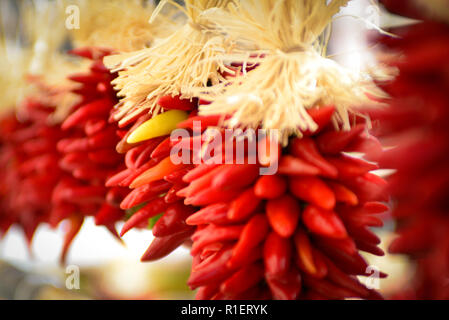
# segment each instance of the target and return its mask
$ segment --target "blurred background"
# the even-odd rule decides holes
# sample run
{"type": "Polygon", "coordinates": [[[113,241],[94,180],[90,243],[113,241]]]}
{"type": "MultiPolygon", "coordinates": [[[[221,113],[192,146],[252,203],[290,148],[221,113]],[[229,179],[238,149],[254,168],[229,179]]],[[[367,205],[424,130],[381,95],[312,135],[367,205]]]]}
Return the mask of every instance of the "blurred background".
{"type": "MultiPolygon", "coordinates": [[[[143,230],[129,232],[120,244],[105,228],[96,226],[90,217],[84,224],[69,252],[67,263],[69,267],[59,265],[59,257],[62,246],[63,233],[61,227],[55,230],[46,225],[40,226],[35,234],[32,246],[28,247],[21,230],[14,227],[0,241],[0,299],[189,299],[193,297],[193,293],[189,291],[185,283],[189,275],[190,257],[188,249],[182,248],[166,258],[156,263],[146,264],[140,262],[140,258],[152,239],[151,231],[143,230]],[[66,283],[79,267],[80,288],[72,288],[66,283]]],[[[376,27],[386,27],[414,22],[385,13],[370,0],[353,0],[348,7],[344,9],[334,23],[333,31],[329,52],[337,61],[351,68],[364,68],[374,64],[375,58],[366,40],[367,33],[375,31],[376,27]]],[[[0,0],[0,23],[1,31],[7,42],[14,42],[16,49],[26,45],[27,41],[23,28],[23,4],[30,6],[36,11],[43,5],[57,2],[49,0],[24,1],[0,0]]],[[[397,255],[391,257],[388,253],[385,257],[366,256],[371,265],[389,274],[390,278],[380,281],[380,291],[385,294],[396,290],[407,282],[413,269],[405,258],[397,255]]],[[[392,233],[393,227],[386,216],[387,220],[385,227],[378,231],[383,240],[382,247],[385,251],[394,234],[392,233]]],[[[61,50],[69,48],[71,43],[64,43],[61,50]]],[[[21,52],[9,52],[12,56],[21,52]]],[[[389,172],[379,172],[383,176],[389,172]]]]}

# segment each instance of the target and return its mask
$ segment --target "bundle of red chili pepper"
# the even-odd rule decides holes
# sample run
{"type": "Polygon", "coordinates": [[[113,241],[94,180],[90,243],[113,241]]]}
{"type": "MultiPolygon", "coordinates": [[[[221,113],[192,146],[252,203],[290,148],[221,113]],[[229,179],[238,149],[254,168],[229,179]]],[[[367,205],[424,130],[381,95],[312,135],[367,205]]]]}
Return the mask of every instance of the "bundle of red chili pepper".
{"type": "MultiPolygon", "coordinates": [[[[344,154],[346,152],[378,153],[383,150],[376,139],[369,135],[362,122],[350,131],[336,131],[330,123],[334,110],[333,106],[310,110],[311,116],[320,127],[318,131],[303,138],[293,138],[285,149],[277,148],[279,154],[269,156],[255,164],[200,164],[182,178],[189,185],[177,193],[185,198],[184,203],[201,208],[187,218],[187,224],[195,227],[191,252],[193,259],[192,271],[188,284],[193,289],[199,288],[196,299],[341,299],[351,297],[371,299],[382,298],[376,291],[366,288],[355,276],[368,274],[368,265],[359,252],[364,251],[383,256],[383,251],[376,246],[381,241],[368,227],[382,227],[382,222],[376,215],[388,209],[383,202],[388,200],[384,192],[385,181],[370,172],[378,167],[367,161],[344,154]],[[267,165],[273,161],[279,161],[277,174],[262,176],[259,172],[260,166],[267,165]]],[[[258,140],[258,145],[273,143],[266,139],[258,140]]]]}
{"type": "Polygon", "coordinates": [[[118,152],[126,153],[125,160],[126,168],[108,180],[105,186],[112,187],[129,187],[133,189],[121,203],[120,207],[124,210],[130,210],[134,211],[121,230],[120,235],[122,236],[130,230],[136,227],[144,227],[150,224],[155,238],[143,256],[141,261],[153,261],[166,256],[189,239],[193,232],[194,228],[185,224],[185,220],[193,211],[193,207],[184,205],[181,198],[176,195],[177,191],[185,187],[186,183],[181,179],[193,166],[184,164],[174,165],[170,159],[170,153],[173,143],[170,139],[171,130],[176,128],[176,122],[170,124],[173,116],[194,117],[196,113],[198,103],[197,99],[187,100],[169,96],[159,99],[158,103],[165,112],[152,118],[150,114],[144,112],[123,124],[121,126],[132,126],[128,129],[124,129],[124,135],[117,147],[118,152]],[[130,136],[144,126],[159,131],[152,135],[145,131],[143,136],[130,143],[130,136]],[[163,123],[169,123],[171,127],[161,129],[163,123]]]}
{"type": "MultiPolygon", "coordinates": [[[[396,297],[414,299],[449,299],[449,209],[448,205],[449,193],[449,138],[448,134],[449,88],[449,24],[426,20],[421,23],[392,30],[399,38],[384,37],[378,40],[388,49],[401,55],[396,61],[390,61],[391,65],[398,67],[400,74],[395,80],[383,88],[391,95],[391,108],[383,112],[374,113],[373,117],[379,119],[381,125],[379,134],[395,148],[385,153],[381,160],[382,167],[397,169],[396,173],[391,176],[389,187],[396,203],[393,214],[397,222],[397,231],[400,235],[389,248],[392,253],[407,254],[416,265],[416,274],[410,287],[399,293],[396,297]]],[[[384,1],[387,7],[400,14],[409,15],[410,11],[403,11],[388,1],[384,1]]]]}
{"type": "Polygon", "coordinates": [[[19,108],[17,114],[13,113],[6,115],[1,119],[0,132],[1,139],[0,146],[0,177],[2,181],[0,193],[0,233],[6,233],[12,224],[16,224],[23,229],[29,245],[39,224],[50,221],[52,192],[57,184],[64,175],[63,171],[59,169],[58,164],[60,156],[56,148],[57,141],[64,136],[59,124],[50,124],[50,116],[55,108],[44,105],[37,100],[30,98],[25,100],[19,108]]]}
{"type": "Polygon", "coordinates": [[[109,188],[105,186],[106,180],[124,167],[124,157],[116,152],[115,147],[120,140],[116,125],[108,121],[113,107],[118,101],[110,83],[115,75],[109,73],[102,63],[102,58],[111,52],[109,50],[92,48],[82,48],[71,51],[75,55],[93,60],[89,72],[70,76],[69,79],[81,85],[73,91],[81,97],[81,101],[73,107],[61,126],[65,134],[64,138],[59,141],[57,146],[62,158],[58,165],[69,174],[60,180],[54,192],[52,201],[53,207],[51,219],[52,224],[56,225],[61,221],[68,218],[68,228],[65,238],[62,256],[63,261],[70,244],[82,225],[85,216],[95,216],[96,225],[105,225],[116,237],[115,223],[123,219],[125,213],[118,205],[129,192],[127,188],[115,187],[109,188]]]}

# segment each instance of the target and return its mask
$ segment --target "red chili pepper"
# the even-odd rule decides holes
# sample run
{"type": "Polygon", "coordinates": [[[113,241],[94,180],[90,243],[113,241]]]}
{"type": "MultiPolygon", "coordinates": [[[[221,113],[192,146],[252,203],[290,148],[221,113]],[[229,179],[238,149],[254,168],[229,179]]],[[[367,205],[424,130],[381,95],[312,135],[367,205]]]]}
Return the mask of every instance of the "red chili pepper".
{"type": "Polygon", "coordinates": [[[127,179],[132,172],[132,170],[128,169],[126,169],[114,175],[108,179],[106,181],[105,186],[108,187],[120,186],[125,179],[127,179]]]}
{"type": "Polygon", "coordinates": [[[373,232],[367,228],[361,228],[357,226],[353,226],[350,224],[348,224],[345,226],[348,232],[353,238],[358,239],[375,244],[380,244],[381,241],[377,235],[373,232]]]}
{"type": "Polygon", "coordinates": [[[290,239],[286,239],[280,236],[276,232],[271,232],[268,236],[265,241],[263,252],[264,259],[265,271],[267,277],[280,277],[286,274],[290,268],[290,264],[292,253],[292,245],[290,239]]]}
{"type": "Polygon", "coordinates": [[[68,186],[64,188],[61,183],[57,189],[56,187],[53,197],[53,201],[58,202],[65,201],[69,200],[70,202],[77,203],[84,203],[88,202],[93,203],[97,203],[102,202],[107,191],[106,187],[100,186],[68,186]]]}
{"type": "Polygon", "coordinates": [[[295,268],[291,268],[285,275],[278,277],[267,277],[266,279],[269,287],[274,298],[278,300],[297,300],[301,292],[302,286],[302,281],[300,272],[295,268]]]}
{"type": "Polygon", "coordinates": [[[186,222],[190,225],[198,225],[211,223],[220,225],[221,224],[228,223],[229,221],[227,217],[227,213],[229,209],[229,204],[225,203],[219,203],[213,204],[208,206],[196,212],[187,218],[186,222]]]}
{"type": "Polygon", "coordinates": [[[256,210],[262,200],[254,194],[254,188],[251,187],[239,195],[231,202],[229,210],[227,214],[228,218],[233,221],[240,221],[245,219],[249,217],[256,210]]]}
{"type": "Polygon", "coordinates": [[[233,250],[232,257],[228,263],[230,267],[237,267],[242,265],[246,262],[248,257],[255,249],[266,237],[269,231],[269,225],[266,216],[262,214],[258,214],[251,218],[242,231],[239,239],[233,250]]]}
{"type": "Polygon", "coordinates": [[[61,264],[65,264],[66,259],[68,250],[74,238],[81,228],[82,225],[84,220],[84,217],[80,215],[72,215],[68,220],[65,229],[63,245],[62,251],[60,259],[61,264]]]}
{"type": "Polygon", "coordinates": [[[203,190],[197,194],[190,197],[186,198],[184,202],[187,205],[191,204],[195,206],[204,206],[218,202],[225,202],[230,201],[235,198],[240,194],[240,190],[230,190],[222,191],[210,188],[209,189],[203,190]]]}
{"type": "Polygon", "coordinates": [[[291,141],[290,148],[290,152],[295,156],[303,159],[307,161],[321,170],[321,174],[325,175],[326,177],[335,178],[337,177],[338,173],[337,169],[323,158],[319,152],[315,143],[313,139],[309,138],[296,138],[291,141]]]}
{"type": "Polygon", "coordinates": [[[328,185],[332,190],[335,196],[337,202],[345,203],[349,205],[354,206],[358,205],[359,202],[356,194],[349,189],[343,185],[335,182],[329,181],[328,180],[328,185]]]}
{"type": "Polygon", "coordinates": [[[148,220],[148,219],[157,215],[165,211],[169,205],[165,202],[163,198],[157,198],[152,200],[142,208],[132,215],[125,223],[120,233],[121,238],[127,232],[131,229],[137,226],[143,222],[148,220]]]}
{"type": "Polygon", "coordinates": [[[326,210],[331,210],[335,207],[336,201],[335,196],[333,192],[321,179],[314,177],[299,177],[295,178],[291,178],[289,184],[289,188],[292,193],[298,198],[305,201],[313,204],[326,210]]]}
{"type": "Polygon", "coordinates": [[[191,170],[191,166],[189,166],[185,168],[174,172],[164,176],[164,180],[171,183],[176,184],[181,184],[185,185],[185,183],[183,181],[183,177],[191,170]]]}
{"type": "Polygon", "coordinates": [[[129,209],[137,205],[150,200],[159,195],[169,190],[172,184],[163,180],[158,180],[145,185],[141,187],[135,189],[130,192],[126,198],[122,201],[121,206],[122,209],[129,209]]]}
{"type": "Polygon", "coordinates": [[[222,170],[223,170],[223,166],[220,166],[215,168],[211,171],[206,173],[197,179],[196,179],[189,184],[189,186],[179,192],[178,191],[178,196],[187,197],[193,196],[198,193],[211,187],[212,183],[213,180],[218,173],[222,170]]]}
{"type": "MultiPolygon", "coordinates": [[[[129,172],[119,184],[119,186],[126,187],[130,187],[131,183],[138,177],[146,171],[152,168],[159,163],[158,162],[157,160],[150,160],[150,161],[146,163],[142,166],[135,170],[129,170],[129,172]]],[[[109,183],[109,181],[106,182],[109,183]]]]}
{"type": "Polygon", "coordinates": [[[181,100],[180,95],[174,96],[167,95],[167,96],[160,97],[157,102],[159,106],[160,106],[165,110],[174,110],[172,109],[180,110],[189,111],[194,109],[198,104],[198,99],[182,99],[181,100]]]}
{"type": "Polygon", "coordinates": [[[365,158],[372,161],[378,161],[380,156],[383,152],[382,144],[378,140],[378,139],[370,135],[365,132],[347,147],[345,151],[348,152],[359,152],[365,154],[365,158]]]}
{"type": "Polygon", "coordinates": [[[217,284],[210,284],[212,285],[203,286],[198,289],[196,294],[195,296],[195,300],[211,300],[217,293],[219,289],[219,285],[217,284]]]}
{"type": "Polygon", "coordinates": [[[317,268],[314,261],[313,253],[313,249],[310,242],[309,238],[304,230],[300,228],[296,233],[294,237],[294,241],[296,249],[297,257],[299,261],[298,265],[299,265],[300,269],[309,274],[313,276],[317,274],[317,268]]]}
{"type": "Polygon", "coordinates": [[[99,132],[105,128],[108,124],[106,120],[100,119],[88,119],[84,125],[84,131],[87,136],[91,136],[99,132]]]}
{"type": "Polygon", "coordinates": [[[327,211],[312,205],[309,205],[304,211],[302,217],[304,223],[311,232],[324,236],[338,239],[347,238],[347,233],[345,227],[343,223],[336,213],[331,211],[327,211]]]}
{"type": "Polygon", "coordinates": [[[268,175],[266,176],[261,176],[257,181],[254,187],[254,191],[255,195],[261,198],[266,199],[274,199],[279,197],[285,193],[287,188],[287,184],[284,178],[278,175],[268,175]]]}
{"type": "Polygon", "coordinates": [[[355,158],[345,155],[340,155],[339,157],[333,158],[326,158],[334,167],[336,167],[339,173],[339,177],[347,179],[350,178],[366,174],[370,171],[379,169],[378,165],[364,161],[365,160],[355,158]]]}
{"type": "Polygon", "coordinates": [[[60,222],[66,219],[72,215],[78,208],[76,205],[69,203],[61,202],[53,204],[51,211],[49,221],[51,227],[56,228],[60,222]]]}
{"type": "Polygon", "coordinates": [[[176,195],[178,191],[182,189],[185,185],[183,184],[176,184],[178,185],[173,185],[164,197],[165,202],[170,204],[173,203],[177,202],[178,201],[183,199],[181,198],[176,195]]]}
{"type": "MultiPolygon", "coordinates": [[[[156,147],[163,141],[164,137],[159,137],[148,140],[140,146],[137,147],[131,150],[141,148],[143,149],[139,152],[137,157],[135,161],[135,168],[139,168],[151,159],[152,159],[152,154],[156,147]]],[[[162,158],[157,158],[160,159],[162,158]]]]}
{"type": "Polygon", "coordinates": [[[328,272],[328,269],[323,259],[323,256],[320,251],[314,248],[313,249],[313,256],[316,268],[316,273],[314,276],[315,278],[322,279],[326,277],[328,272]]]}
{"type": "Polygon", "coordinates": [[[151,153],[154,149],[160,143],[161,139],[155,138],[146,141],[143,143],[131,149],[126,153],[125,160],[126,167],[132,169],[136,169],[140,167],[143,163],[149,161],[151,157],[150,158],[151,153]]]}
{"type": "Polygon", "coordinates": [[[324,280],[320,280],[307,276],[303,278],[303,280],[306,286],[311,287],[315,291],[322,295],[328,299],[342,299],[354,297],[358,297],[358,295],[354,292],[345,288],[342,288],[337,285],[335,285],[328,281],[324,280]]]}
{"type": "Polygon", "coordinates": [[[385,204],[380,202],[376,202],[372,201],[374,202],[366,202],[363,206],[363,210],[365,214],[378,214],[383,213],[389,210],[389,207],[385,204]]]}
{"type": "Polygon", "coordinates": [[[365,175],[357,177],[353,179],[345,179],[344,183],[354,192],[356,193],[359,199],[363,202],[369,200],[373,201],[377,201],[388,202],[389,198],[386,189],[387,184],[385,180],[378,176],[370,173],[366,173],[365,175]]]}
{"type": "Polygon", "coordinates": [[[90,69],[92,72],[109,73],[109,69],[104,65],[102,61],[93,61],[90,67],[90,69]]]}
{"type": "Polygon", "coordinates": [[[350,237],[342,239],[338,239],[322,237],[315,237],[314,240],[315,245],[318,245],[322,247],[331,247],[336,250],[338,250],[347,254],[350,255],[357,253],[357,248],[355,243],[353,239],[350,237]]]}
{"type": "Polygon", "coordinates": [[[212,282],[216,282],[228,278],[233,271],[227,266],[227,262],[232,254],[232,248],[228,247],[223,247],[220,251],[216,253],[207,260],[205,261],[208,263],[203,263],[199,265],[194,269],[193,269],[188,281],[188,284],[191,289],[193,289],[212,282]]]}
{"type": "Polygon", "coordinates": [[[333,106],[323,106],[325,107],[314,108],[307,110],[308,113],[316,124],[318,125],[318,129],[313,132],[313,133],[309,131],[304,132],[305,135],[317,134],[318,133],[329,124],[335,111],[335,107],[333,106]]]}
{"type": "Polygon", "coordinates": [[[197,231],[193,234],[192,239],[194,243],[191,250],[191,254],[195,255],[198,253],[206,246],[213,243],[230,241],[239,239],[241,233],[244,227],[231,225],[232,226],[220,226],[210,225],[203,229],[197,231]]]}
{"type": "MultiPolygon", "coordinates": [[[[124,211],[105,203],[96,214],[95,217],[95,221],[96,225],[109,225],[114,224],[118,221],[122,219],[124,215],[124,211]]],[[[114,228],[114,232],[115,234],[115,230],[114,228]]]]}
{"type": "Polygon", "coordinates": [[[281,159],[279,163],[278,172],[285,175],[299,175],[297,176],[308,175],[315,176],[320,174],[320,169],[312,165],[301,159],[288,155],[284,155],[281,159]]]}
{"type": "Polygon", "coordinates": [[[84,105],[79,108],[74,112],[65,120],[61,126],[62,130],[67,130],[75,126],[80,124],[90,118],[98,117],[102,117],[106,115],[110,112],[111,108],[115,103],[109,98],[104,98],[84,105]]]}
{"type": "Polygon", "coordinates": [[[171,147],[171,142],[170,137],[167,137],[161,142],[156,147],[151,154],[151,158],[155,159],[159,159],[159,158],[163,159],[169,156],[170,155],[171,147]]]}
{"type": "Polygon", "coordinates": [[[104,165],[116,165],[118,161],[121,161],[122,157],[118,154],[117,154],[115,150],[105,149],[99,149],[101,150],[97,150],[89,152],[88,155],[89,160],[97,164],[104,165]]]}
{"type": "Polygon", "coordinates": [[[223,282],[220,287],[220,291],[226,295],[236,295],[242,293],[251,288],[257,285],[263,278],[264,274],[264,270],[262,264],[251,264],[239,270],[230,277],[223,282]]]}
{"type": "Polygon", "coordinates": [[[129,189],[127,188],[118,187],[114,187],[109,189],[105,197],[106,203],[107,203],[112,206],[119,208],[122,201],[129,193],[129,189]]]}
{"type": "Polygon", "coordinates": [[[357,278],[350,276],[338,268],[329,258],[323,257],[327,266],[328,270],[328,279],[334,283],[344,288],[348,289],[357,293],[362,297],[368,297],[370,293],[368,289],[357,280],[357,278]]]}
{"type": "Polygon", "coordinates": [[[326,132],[322,134],[317,137],[317,145],[320,151],[325,154],[337,154],[342,151],[362,133],[366,128],[366,124],[361,124],[354,127],[348,131],[337,131],[333,130],[326,132]]]}
{"type": "Polygon", "coordinates": [[[269,223],[276,233],[281,236],[287,238],[293,235],[295,231],[299,221],[300,213],[300,207],[296,199],[288,195],[285,195],[276,199],[269,200],[266,205],[266,211],[269,223]]]}
{"type": "Polygon", "coordinates": [[[189,239],[194,230],[193,229],[163,237],[157,237],[154,239],[149,247],[142,257],[140,261],[145,262],[154,261],[162,258],[168,255],[182,244],[189,239]]]}
{"type": "Polygon", "coordinates": [[[245,186],[251,183],[258,177],[259,173],[259,169],[257,165],[253,164],[238,164],[226,165],[226,164],[222,166],[220,171],[218,171],[212,181],[212,187],[216,188],[227,189],[240,188],[245,186]]]}
{"type": "Polygon", "coordinates": [[[365,242],[361,240],[356,240],[355,242],[359,250],[367,252],[377,256],[384,256],[385,254],[383,250],[376,245],[371,243],[365,242]]]}
{"type": "Polygon", "coordinates": [[[346,224],[348,224],[352,226],[353,227],[361,227],[365,226],[372,227],[380,227],[384,226],[382,220],[378,217],[374,215],[368,215],[361,212],[341,211],[340,216],[346,224]]]}
{"type": "Polygon", "coordinates": [[[158,237],[162,237],[171,235],[179,232],[183,232],[192,229],[192,227],[187,225],[185,221],[194,211],[193,207],[188,207],[183,205],[181,201],[176,203],[172,204],[166,209],[166,211],[158,221],[157,221],[152,230],[154,236],[158,237]]]}
{"type": "Polygon", "coordinates": [[[85,166],[76,168],[77,169],[73,170],[72,175],[76,178],[82,180],[93,180],[95,181],[97,179],[104,180],[109,176],[111,175],[111,170],[109,169],[102,169],[101,167],[87,164],[85,166]]]}
{"type": "Polygon", "coordinates": [[[63,139],[58,142],[57,147],[58,151],[64,154],[66,154],[76,152],[84,152],[89,150],[89,146],[88,139],[86,138],[69,138],[67,139],[63,139]]]}
{"type": "Polygon", "coordinates": [[[75,169],[80,163],[84,163],[86,160],[86,154],[82,152],[73,152],[66,154],[59,162],[59,167],[60,165],[61,169],[65,170],[69,172],[75,169]]]}
{"type": "Polygon", "coordinates": [[[183,177],[183,181],[187,183],[193,182],[195,180],[205,175],[216,168],[222,165],[220,164],[200,164],[195,168],[190,171],[183,177]]]}
{"type": "Polygon", "coordinates": [[[102,131],[98,133],[93,136],[88,137],[88,148],[91,150],[103,148],[112,148],[116,146],[118,140],[115,134],[115,128],[112,127],[110,128],[102,131]]]}
{"type": "Polygon", "coordinates": [[[178,128],[191,129],[193,130],[193,123],[196,122],[200,122],[201,124],[201,129],[204,130],[205,128],[212,127],[217,127],[220,122],[226,118],[221,115],[213,115],[211,116],[197,116],[191,117],[184,121],[179,123],[177,126],[178,128]]]}

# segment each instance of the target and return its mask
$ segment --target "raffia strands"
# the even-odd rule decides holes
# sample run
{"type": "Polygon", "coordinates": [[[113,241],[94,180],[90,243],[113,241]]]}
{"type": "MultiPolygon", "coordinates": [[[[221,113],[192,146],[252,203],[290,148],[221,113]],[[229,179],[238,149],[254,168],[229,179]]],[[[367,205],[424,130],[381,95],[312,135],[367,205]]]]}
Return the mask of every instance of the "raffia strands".
{"type": "Polygon", "coordinates": [[[67,5],[77,5],[80,9],[80,29],[72,29],[72,34],[76,47],[85,46],[91,46],[111,48],[119,52],[130,52],[148,47],[155,41],[157,37],[165,37],[172,33],[177,23],[165,15],[159,15],[153,24],[148,23],[155,6],[148,2],[144,5],[142,1],[136,0],[98,0],[94,1],[84,0],[65,0],[67,5]]]}
{"type": "MultiPolygon", "coordinates": [[[[118,106],[115,118],[124,122],[147,109],[154,114],[159,113],[160,109],[157,105],[157,98],[169,95],[174,96],[182,94],[183,98],[192,98],[191,94],[186,94],[192,87],[205,87],[210,80],[214,85],[224,80],[220,72],[229,71],[217,57],[223,54],[226,47],[222,36],[211,36],[201,14],[206,10],[217,7],[222,9],[232,0],[187,0],[185,9],[181,8],[188,17],[188,22],[174,33],[151,48],[146,49],[129,54],[118,55],[105,58],[105,65],[114,72],[120,71],[118,77],[113,83],[119,95],[122,99],[118,106]]],[[[154,14],[157,14],[164,4],[172,1],[161,1],[154,14]]]]}
{"type": "Polygon", "coordinates": [[[239,44],[231,54],[223,55],[220,59],[244,65],[252,63],[258,63],[257,69],[247,73],[243,72],[236,77],[230,77],[224,82],[206,89],[194,89],[192,94],[214,103],[200,107],[200,114],[205,115],[224,113],[233,115],[224,125],[243,127],[262,127],[266,129],[279,129],[280,138],[284,145],[291,134],[302,136],[302,132],[316,130],[317,126],[306,112],[310,108],[322,105],[331,104],[335,105],[337,112],[334,118],[334,124],[341,124],[347,131],[350,127],[349,112],[357,113],[355,106],[372,104],[366,94],[381,95],[381,91],[371,82],[373,77],[344,68],[325,56],[332,18],[349,1],[345,0],[324,1],[298,0],[249,0],[231,4],[224,10],[210,10],[205,13],[205,17],[218,33],[225,33],[239,44]]]}

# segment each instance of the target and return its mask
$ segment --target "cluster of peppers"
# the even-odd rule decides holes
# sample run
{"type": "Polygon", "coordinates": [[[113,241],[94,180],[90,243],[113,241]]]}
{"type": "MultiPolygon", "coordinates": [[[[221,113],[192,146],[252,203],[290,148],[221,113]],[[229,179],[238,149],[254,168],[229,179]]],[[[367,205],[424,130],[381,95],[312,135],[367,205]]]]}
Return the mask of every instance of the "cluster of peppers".
{"type": "MultiPolygon", "coordinates": [[[[192,273],[187,284],[193,289],[198,288],[197,299],[342,299],[352,297],[370,299],[382,298],[377,292],[369,289],[357,279],[356,275],[369,275],[368,265],[360,254],[360,250],[383,256],[382,250],[376,246],[381,242],[367,227],[382,227],[382,222],[376,215],[389,209],[384,202],[389,200],[384,191],[385,181],[369,172],[378,166],[364,160],[348,156],[344,152],[368,152],[373,156],[382,149],[378,141],[367,133],[363,122],[348,132],[336,132],[330,122],[334,111],[333,107],[310,109],[309,113],[319,126],[318,130],[305,137],[291,139],[287,147],[277,146],[278,154],[265,156],[255,164],[227,165],[199,165],[183,178],[190,185],[179,193],[187,198],[185,202],[200,208],[185,221],[196,228],[192,238],[191,253],[193,257],[192,273]],[[260,175],[259,167],[267,166],[271,161],[278,161],[278,172],[273,175],[260,175]]],[[[275,143],[269,139],[259,139],[258,144],[275,143]]]]}
{"type": "Polygon", "coordinates": [[[41,223],[50,222],[53,214],[52,201],[52,191],[65,175],[58,165],[60,157],[57,148],[57,143],[64,135],[59,125],[50,123],[50,118],[53,108],[36,99],[28,98],[20,105],[20,111],[17,115],[12,113],[3,116],[0,125],[0,177],[2,182],[0,186],[0,235],[5,234],[12,225],[19,225],[23,230],[29,246],[37,228],[41,223]]]}
{"type": "Polygon", "coordinates": [[[385,152],[379,162],[384,167],[398,170],[389,179],[389,191],[395,200],[393,215],[397,223],[396,229],[398,236],[389,249],[391,253],[406,254],[416,265],[416,271],[412,283],[394,297],[410,299],[449,299],[449,201],[449,168],[447,163],[449,155],[448,115],[449,109],[449,24],[428,16],[410,1],[406,6],[400,6],[400,1],[383,1],[386,7],[393,12],[410,17],[425,20],[421,23],[391,30],[399,38],[383,37],[377,40],[390,51],[402,55],[402,58],[388,62],[400,71],[394,81],[383,86],[384,90],[391,95],[390,108],[373,114],[373,118],[378,119],[381,125],[378,129],[378,135],[396,147],[385,152]]]}
{"type": "Polygon", "coordinates": [[[123,167],[124,157],[115,151],[115,147],[120,139],[115,124],[109,122],[110,113],[117,101],[116,95],[111,85],[114,74],[110,74],[103,64],[102,59],[105,55],[111,54],[109,50],[102,49],[80,48],[70,53],[93,61],[88,72],[69,76],[70,80],[78,84],[77,88],[72,91],[80,97],[80,102],[73,106],[61,125],[65,137],[57,142],[57,146],[60,156],[59,167],[67,173],[59,182],[53,192],[52,202],[53,210],[53,220],[57,223],[67,219],[68,223],[61,258],[64,261],[71,242],[80,229],[86,216],[95,216],[95,224],[105,226],[118,238],[115,228],[115,222],[123,220],[124,212],[119,208],[119,204],[129,191],[125,188],[110,188],[105,185],[106,180],[123,167]]]}
{"type": "MultiPolygon", "coordinates": [[[[112,51],[90,48],[74,50],[73,54],[93,60],[89,72],[70,76],[71,80],[81,85],[73,92],[81,96],[81,102],[74,106],[62,124],[52,124],[49,120],[53,109],[31,99],[25,101],[17,115],[8,115],[1,119],[0,162],[0,232],[5,233],[11,225],[18,224],[23,228],[29,243],[40,222],[56,226],[62,221],[68,221],[62,256],[63,261],[71,242],[81,227],[85,216],[94,216],[96,224],[105,226],[119,238],[132,229],[151,226],[155,238],[142,257],[142,261],[153,261],[164,257],[183,244],[189,246],[193,260],[188,286],[197,290],[197,299],[340,299],[351,298],[382,299],[378,292],[365,286],[356,276],[371,276],[369,266],[359,252],[383,255],[379,238],[368,228],[383,226],[378,215],[388,210],[389,192],[395,197],[397,204],[393,213],[398,222],[399,237],[389,249],[394,252],[407,253],[417,262],[418,270],[413,290],[402,295],[408,298],[449,298],[448,286],[443,286],[449,275],[449,242],[446,235],[449,230],[446,192],[449,182],[446,165],[448,145],[446,120],[448,79],[446,66],[449,49],[449,26],[429,20],[394,32],[402,34],[402,39],[384,38],[378,40],[389,48],[406,52],[406,59],[393,64],[402,72],[393,82],[383,87],[392,97],[391,110],[373,113],[373,117],[380,120],[379,134],[400,147],[384,153],[379,142],[369,133],[364,119],[355,118],[351,131],[336,131],[331,120],[336,110],[331,106],[318,106],[307,111],[319,128],[314,132],[306,132],[304,137],[292,137],[287,146],[275,145],[276,154],[269,154],[255,163],[231,164],[200,163],[174,164],[169,156],[174,146],[187,151],[191,160],[195,155],[195,140],[207,141],[207,128],[219,126],[224,115],[197,116],[198,105],[208,102],[167,96],[157,100],[163,112],[153,117],[145,111],[119,123],[113,119],[118,100],[110,82],[117,76],[108,72],[101,60],[112,51]],[[174,140],[170,136],[174,129],[182,128],[193,134],[195,120],[201,124],[202,135],[174,140]],[[379,161],[382,167],[400,169],[390,179],[390,185],[371,171],[379,168],[373,161],[379,161]],[[274,161],[279,169],[274,175],[260,175],[260,168],[270,166],[274,161]],[[119,235],[114,227],[118,221],[125,221],[119,235]],[[364,158],[350,156],[351,151],[363,154],[364,158]],[[421,182],[411,189],[413,178],[421,182]]],[[[256,139],[257,149],[268,146],[277,143],[268,138],[256,139]]],[[[406,14],[415,17],[420,13],[408,6],[406,14]]],[[[393,10],[400,10],[388,1],[384,2],[393,10]]]]}

